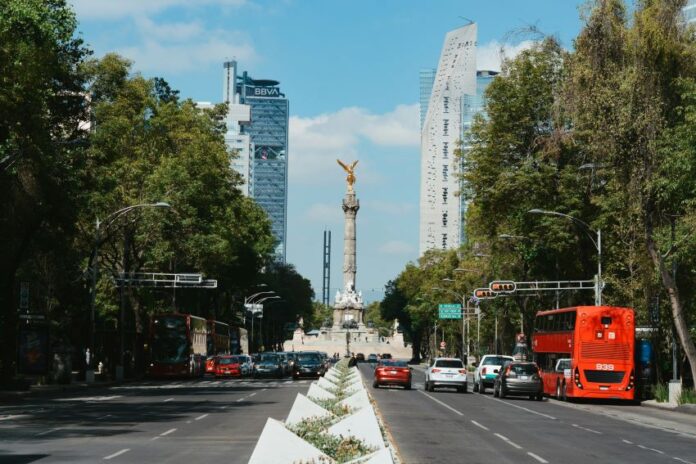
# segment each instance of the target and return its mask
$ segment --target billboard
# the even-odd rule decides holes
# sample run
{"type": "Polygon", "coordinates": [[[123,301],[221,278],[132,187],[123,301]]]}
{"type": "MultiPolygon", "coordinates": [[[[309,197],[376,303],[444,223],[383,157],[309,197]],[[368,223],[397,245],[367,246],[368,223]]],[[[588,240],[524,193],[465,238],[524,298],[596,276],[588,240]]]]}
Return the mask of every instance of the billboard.
{"type": "Polygon", "coordinates": [[[39,375],[44,374],[48,371],[49,363],[49,340],[48,327],[20,327],[18,336],[19,340],[18,347],[18,372],[25,374],[35,374],[39,375]]]}

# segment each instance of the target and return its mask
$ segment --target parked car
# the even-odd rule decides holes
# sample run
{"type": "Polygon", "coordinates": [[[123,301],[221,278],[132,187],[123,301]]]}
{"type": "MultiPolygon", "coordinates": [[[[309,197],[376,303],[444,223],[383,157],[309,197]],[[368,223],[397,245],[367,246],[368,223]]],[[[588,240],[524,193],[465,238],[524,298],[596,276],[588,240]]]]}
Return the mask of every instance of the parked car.
{"type": "Polygon", "coordinates": [[[372,353],[370,354],[369,354],[367,358],[367,362],[372,363],[377,363],[379,359],[378,358],[377,354],[372,353]]]}
{"type": "Polygon", "coordinates": [[[287,352],[278,352],[276,353],[281,359],[283,370],[283,374],[284,376],[293,374],[292,373],[292,363],[291,354],[287,352]]]}
{"type": "Polygon", "coordinates": [[[291,374],[294,370],[294,366],[297,360],[297,356],[298,352],[283,352],[287,355],[288,359],[288,363],[290,368],[290,372],[291,374]]]}
{"type": "Polygon", "coordinates": [[[381,359],[392,359],[392,355],[389,353],[384,353],[381,355],[381,359]]]}
{"type": "Polygon", "coordinates": [[[225,376],[237,377],[241,377],[242,373],[241,366],[241,360],[238,356],[230,355],[224,355],[218,356],[215,363],[214,376],[218,378],[225,376]]]}
{"type": "Polygon", "coordinates": [[[237,356],[240,358],[242,376],[250,376],[253,372],[253,366],[254,366],[252,357],[248,355],[242,354],[237,356]]]}
{"type": "Polygon", "coordinates": [[[503,398],[509,395],[522,395],[529,396],[529,399],[535,399],[539,401],[543,400],[543,383],[539,375],[538,366],[532,362],[526,362],[515,361],[504,364],[499,371],[494,383],[493,396],[503,398]]]}
{"type": "Polygon", "coordinates": [[[208,373],[213,374],[215,369],[215,364],[217,357],[218,356],[209,356],[206,358],[205,365],[205,372],[208,373]]]}
{"type": "Polygon", "coordinates": [[[387,360],[382,360],[376,367],[374,373],[373,388],[378,388],[383,385],[396,385],[403,386],[406,390],[410,390],[412,386],[412,376],[411,369],[405,361],[387,360]]]}
{"type": "Polygon", "coordinates": [[[485,389],[488,387],[493,387],[497,375],[503,364],[513,360],[512,356],[489,354],[483,356],[479,364],[475,364],[476,368],[474,372],[474,384],[473,388],[474,392],[485,393],[485,389]]]}
{"type": "Polygon", "coordinates": [[[462,360],[458,358],[435,358],[430,366],[426,369],[425,376],[425,387],[426,391],[434,391],[436,387],[456,387],[457,391],[467,393],[467,371],[462,360]]]}
{"type": "Polygon", "coordinates": [[[253,373],[254,377],[273,376],[280,378],[284,377],[283,357],[276,353],[260,353],[255,364],[253,373]]]}
{"type": "Polygon", "coordinates": [[[325,363],[321,354],[317,352],[299,352],[296,356],[296,361],[293,370],[293,379],[297,379],[301,377],[313,376],[318,377],[324,375],[326,369],[325,367],[325,363]]]}
{"type": "Polygon", "coordinates": [[[365,362],[365,355],[362,353],[357,353],[356,356],[356,361],[359,362],[365,362]]]}

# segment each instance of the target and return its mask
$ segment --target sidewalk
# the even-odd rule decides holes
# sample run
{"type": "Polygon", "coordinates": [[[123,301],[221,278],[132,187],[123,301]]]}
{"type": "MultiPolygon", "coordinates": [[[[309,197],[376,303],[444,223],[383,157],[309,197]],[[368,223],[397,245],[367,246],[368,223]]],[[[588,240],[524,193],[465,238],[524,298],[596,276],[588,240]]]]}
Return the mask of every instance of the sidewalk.
{"type": "Polygon", "coordinates": [[[131,379],[118,382],[114,380],[100,381],[96,381],[93,383],[87,383],[83,381],[73,382],[69,384],[58,384],[36,385],[31,385],[28,390],[0,390],[0,404],[6,404],[20,401],[25,398],[47,396],[45,397],[59,396],[67,392],[70,392],[95,388],[104,387],[108,387],[124,383],[135,381],[135,379],[131,379]]]}
{"type": "Polygon", "coordinates": [[[682,413],[696,415],[696,404],[691,404],[675,405],[671,403],[665,402],[658,402],[655,400],[648,400],[641,402],[641,406],[643,406],[662,410],[682,413]]]}

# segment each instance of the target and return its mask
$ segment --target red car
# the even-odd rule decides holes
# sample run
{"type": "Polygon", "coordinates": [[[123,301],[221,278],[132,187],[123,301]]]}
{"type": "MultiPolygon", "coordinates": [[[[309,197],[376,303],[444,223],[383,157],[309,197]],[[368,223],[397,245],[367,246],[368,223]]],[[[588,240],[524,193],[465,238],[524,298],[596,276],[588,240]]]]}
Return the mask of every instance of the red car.
{"type": "Polygon", "coordinates": [[[242,361],[239,357],[235,356],[218,356],[215,365],[214,370],[214,374],[216,378],[224,376],[239,377],[242,375],[241,368],[242,361]]]}
{"type": "Polygon", "coordinates": [[[373,387],[378,388],[382,385],[398,385],[402,386],[407,390],[411,389],[412,376],[410,368],[405,361],[399,361],[388,359],[382,359],[376,366],[374,373],[373,387]]]}
{"type": "Polygon", "coordinates": [[[205,373],[208,374],[208,373],[213,374],[215,370],[215,364],[218,357],[219,356],[209,356],[206,358],[205,365],[205,373]]]}

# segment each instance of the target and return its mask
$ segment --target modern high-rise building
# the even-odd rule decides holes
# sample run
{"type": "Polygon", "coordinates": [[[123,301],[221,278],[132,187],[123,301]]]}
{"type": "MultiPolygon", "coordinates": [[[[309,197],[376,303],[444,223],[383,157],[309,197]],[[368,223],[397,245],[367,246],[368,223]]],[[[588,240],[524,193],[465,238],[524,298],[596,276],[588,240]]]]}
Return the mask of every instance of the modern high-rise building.
{"type": "MultiPolygon", "coordinates": [[[[275,253],[277,261],[286,262],[287,207],[289,102],[280,89],[278,80],[252,79],[245,70],[239,75],[236,61],[224,62],[223,87],[224,102],[228,103],[229,108],[226,118],[227,131],[225,138],[228,149],[237,153],[231,162],[232,167],[241,174],[245,181],[242,187],[243,193],[253,198],[265,211],[271,220],[272,230],[277,242],[275,253]]],[[[198,107],[205,107],[205,102],[198,107]]]]}
{"type": "Polygon", "coordinates": [[[423,130],[423,126],[427,112],[434,82],[436,74],[436,69],[430,68],[425,69],[421,69],[419,74],[420,96],[420,129],[423,130]]]}
{"type": "MultiPolygon", "coordinates": [[[[477,25],[473,23],[447,32],[421,128],[421,176],[420,199],[420,254],[429,249],[447,249],[459,247],[462,239],[463,209],[459,194],[461,187],[459,176],[461,172],[461,164],[454,155],[454,151],[463,143],[464,121],[462,111],[466,106],[464,102],[466,96],[476,95],[476,53],[477,25]]],[[[421,70],[421,98],[426,89],[429,76],[421,70]]]]}
{"type": "Polygon", "coordinates": [[[684,15],[687,23],[692,23],[696,22],[696,0],[688,0],[686,4],[683,9],[684,15]]]}

